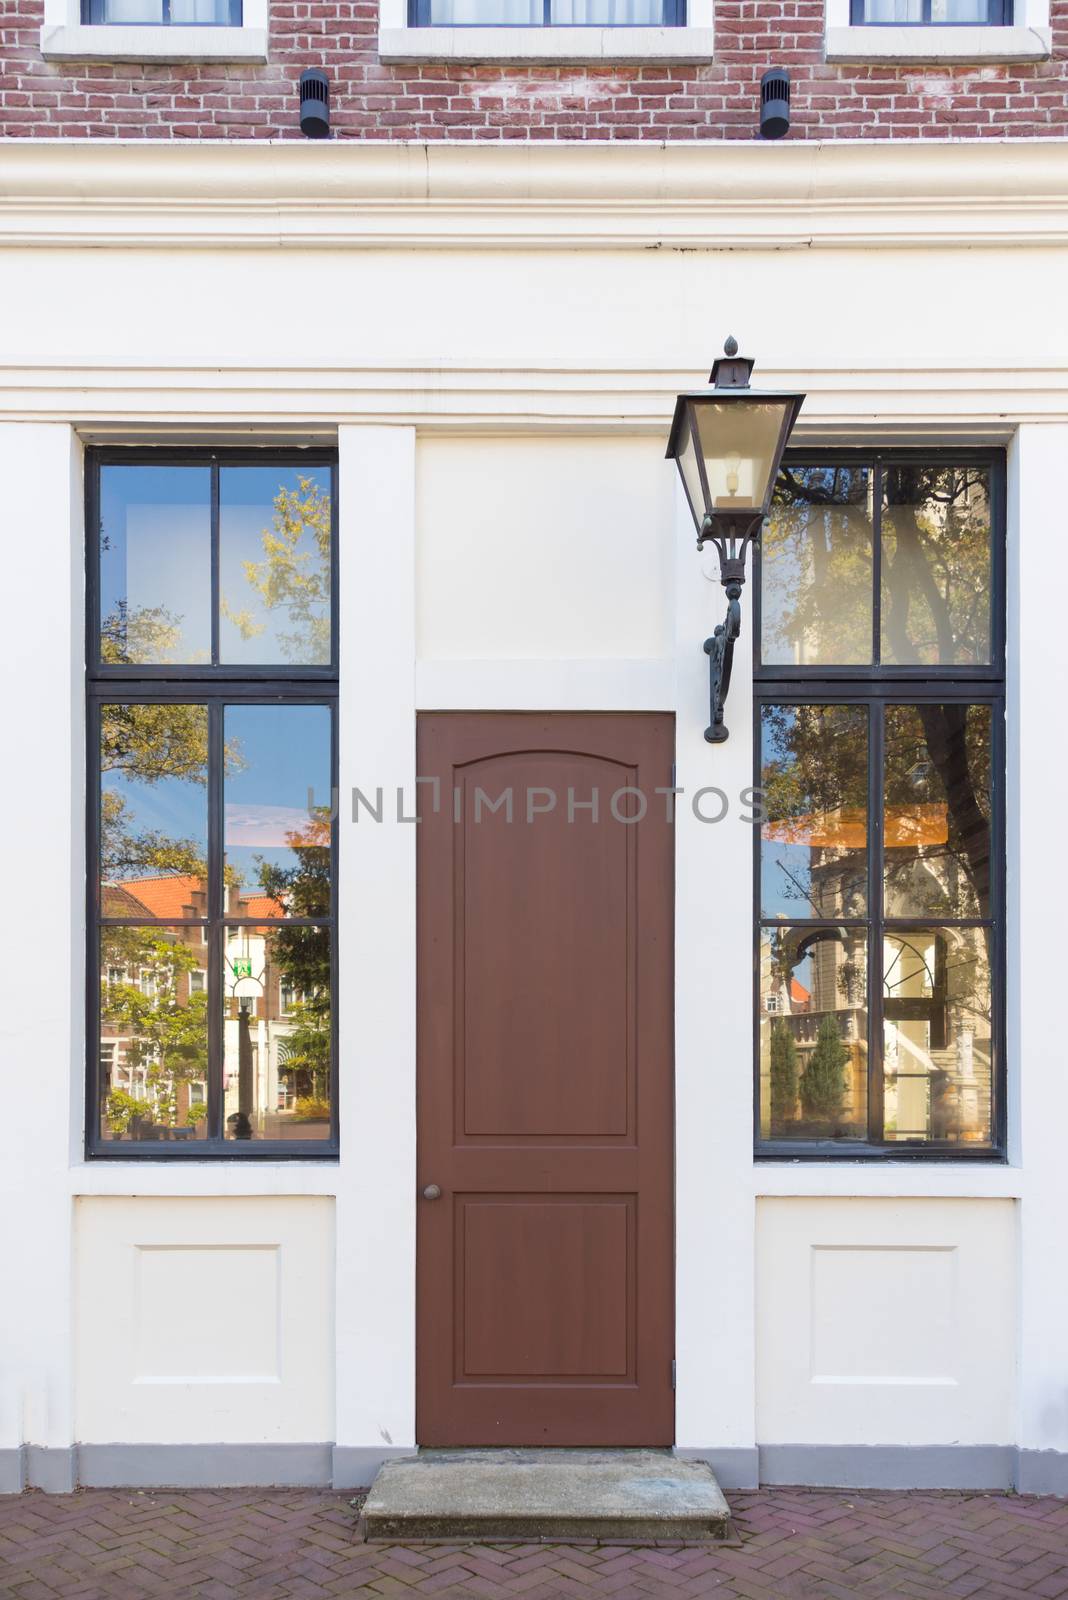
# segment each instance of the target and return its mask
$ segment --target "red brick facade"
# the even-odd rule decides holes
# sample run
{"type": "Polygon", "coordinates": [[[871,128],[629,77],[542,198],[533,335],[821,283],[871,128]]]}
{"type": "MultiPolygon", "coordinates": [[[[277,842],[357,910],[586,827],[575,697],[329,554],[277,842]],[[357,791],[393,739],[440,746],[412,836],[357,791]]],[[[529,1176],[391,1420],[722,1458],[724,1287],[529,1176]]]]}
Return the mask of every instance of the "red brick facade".
{"type": "Polygon", "coordinates": [[[834,66],[823,61],[824,0],[717,0],[715,60],[711,65],[634,67],[383,65],[376,56],[377,0],[273,0],[270,17],[270,63],[262,66],[208,64],[151,66],[45,62],[38,50],[43,0],[0,0],[0,136],[87,138],[299,138],[295,83],[302,67],[320,64],[330,76],[333,132],[338,139],[459,140],[752,139],[757,137],[758,77],[771,64],[786,66],[793,76],[793,139],[1068,137],[1068,0],[1052,0],[1053,59],[1029,65],[919,66],[834,66]]]}

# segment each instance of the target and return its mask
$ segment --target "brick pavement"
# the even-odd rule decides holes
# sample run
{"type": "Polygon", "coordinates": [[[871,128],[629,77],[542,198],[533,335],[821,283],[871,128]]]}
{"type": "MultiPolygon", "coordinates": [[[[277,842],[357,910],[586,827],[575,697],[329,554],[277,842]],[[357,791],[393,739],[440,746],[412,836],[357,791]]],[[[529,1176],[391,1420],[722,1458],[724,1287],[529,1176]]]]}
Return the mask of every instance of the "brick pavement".
{"type": "Polygon", "coordinates": [[[1014,1600],[1068,1596],[1068,1500],[950,1493],[881,1493],[774,1489],[731,1495],[738,1538],[728,1546],[492,1545],[370,1545],[360,1540],[350,1498],[323,1491],[83,1491],[66,1498],[34,1493],[0,1498],[0,1597],[4,1600],[172,1600],[335,1600],[339,1597],[447,1597],[599,1600],[676,1600],[705,1595],[751,1600],[848,1600],[859,1595],[889,1600],[1014,1600]]]}

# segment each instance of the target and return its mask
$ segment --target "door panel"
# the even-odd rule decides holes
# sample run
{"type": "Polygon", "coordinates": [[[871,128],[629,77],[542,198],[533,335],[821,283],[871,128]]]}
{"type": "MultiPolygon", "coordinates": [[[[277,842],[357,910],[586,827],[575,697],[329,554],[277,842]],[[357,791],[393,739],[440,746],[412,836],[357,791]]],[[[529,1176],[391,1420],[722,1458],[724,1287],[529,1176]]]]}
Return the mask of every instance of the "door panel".
{"type": "Polygon", "coordinates": [[[441,786],[423,785],[419,846],[419,1186],[439,1185],[442,1198],[418,1201],[418,1437],[421,1444],[664,1444],[672,1441],[672,841],[665,801],[673,754],[673,720],[666,715],[432,714],[419,719],[419,774],[441,786]]]}

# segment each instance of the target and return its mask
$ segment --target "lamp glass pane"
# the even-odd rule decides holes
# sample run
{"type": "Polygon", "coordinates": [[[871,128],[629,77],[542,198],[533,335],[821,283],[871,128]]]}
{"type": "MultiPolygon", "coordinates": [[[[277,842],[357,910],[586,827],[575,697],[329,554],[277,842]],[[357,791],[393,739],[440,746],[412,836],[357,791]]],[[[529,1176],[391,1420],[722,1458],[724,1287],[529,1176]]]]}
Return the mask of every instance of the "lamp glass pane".
{"type": "Polygon", "coordinates": [[[753,399],[727,401],[713,399],[694,401],[702,452],[714,510],[766,510],[770,500],[784,420],[790,405],[788,400],[758,400],[753,399]]]}
{"type": "Polygon", "coordinates": [[[696,452],[694,446],[690,410],[687,406],[680,435],[680,446],[676,459],[680,474],[687,492],[696,525],[700,531],[703,522],[705,507],[696,452]]]}

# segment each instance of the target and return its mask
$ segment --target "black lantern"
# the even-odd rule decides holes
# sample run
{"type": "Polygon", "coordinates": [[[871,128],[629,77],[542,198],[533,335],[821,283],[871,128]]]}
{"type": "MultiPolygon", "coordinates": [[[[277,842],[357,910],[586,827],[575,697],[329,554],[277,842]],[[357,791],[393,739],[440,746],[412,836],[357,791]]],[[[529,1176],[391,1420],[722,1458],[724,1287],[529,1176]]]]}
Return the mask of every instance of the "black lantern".
{"type": "Polygon", "coordinates": [[[710,724],[704,736],[711,742],[723,742],[729,735],[723,723],[723,706],[729,686],[734,644],[740,633],[740,593],[745,580],[746,546],[758,538],[769,509],[782,456],[805,395],[750,390],[753,361],[739,356],[737,342],[729,337],[711,375],[711,388],[678,395],[666,455],[676,461],[698,535],[698,549],[710,540],[720,557],[720,579],[728,595],[727,618],[703,646],[710,659],[710,724]]]}

